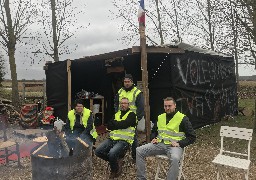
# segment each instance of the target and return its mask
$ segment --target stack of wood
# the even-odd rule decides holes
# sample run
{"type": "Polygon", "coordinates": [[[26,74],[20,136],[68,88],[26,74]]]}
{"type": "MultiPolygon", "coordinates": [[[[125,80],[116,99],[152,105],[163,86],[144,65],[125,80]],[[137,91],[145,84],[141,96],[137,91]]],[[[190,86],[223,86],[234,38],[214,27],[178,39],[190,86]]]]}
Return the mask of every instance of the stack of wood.
{"type": "Polygon", "coordinates": [[[6,123],[11,124],[19,123],[18,122],[20,113],[19,115],[18,111],[15,108],[15,107],[11,105],[11,101],[6,99],[0,98],[0,113],[1,115],[6,117],[6,123]]]}

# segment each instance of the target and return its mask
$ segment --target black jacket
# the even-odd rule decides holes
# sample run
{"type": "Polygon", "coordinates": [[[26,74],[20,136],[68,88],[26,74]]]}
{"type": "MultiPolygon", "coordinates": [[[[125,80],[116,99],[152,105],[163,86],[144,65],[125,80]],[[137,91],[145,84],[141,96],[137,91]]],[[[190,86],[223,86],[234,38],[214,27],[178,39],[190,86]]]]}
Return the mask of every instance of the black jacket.
{"type": "MultiPolygon", "coordinates": [[[[181,123],[179,127],[179,131],[185,133],[185,139],[178,141],[179,145],[183,148],[195,142],[196,138],[196,135],[191,123],[189,120],[190,119],[186,116],[182,119],[181,123]]],[[[157,123],[156,121],[152,129],[151,134],[151,139],[153,139],[157,137],[158,133],[158,130],[157,123]]],[[[176,113],[176,112],[172,114],[166,114],[166,124],[168,124],[176,113]]]]}
{"type": "MultiPolygon", "coordinates": [[[[81,116],[82,115],[76,114],[76,118],[75,123],[73,130],[76,130],[82,133],[84,133],[88,135],[91,135],[90,132],[93,128],[93,117],[91,112],[90,115],[88,119],[86,129],[83,124],[80,124],[80,120],[81,116]]],[[[70,121],[67,119],[65,127],[67,133],[70,133],[71,132],[70,125],[70,121]]]]}
{"type": "MultiPolygon", "coordinates": [[[[132,127],[136,127],[136,116],[134,112],[133,112],[129,113],[129,114],[125,120],[121,121],[119,121],[115,120],[115,115],[108,123],[107,129],[108,128],[110,130],[127,129],[125,128],[132,127]]],[[[127,111],[121,111],[121,115],[120,118],[122,118],[130,109],[125,110],[127,111]]]]}

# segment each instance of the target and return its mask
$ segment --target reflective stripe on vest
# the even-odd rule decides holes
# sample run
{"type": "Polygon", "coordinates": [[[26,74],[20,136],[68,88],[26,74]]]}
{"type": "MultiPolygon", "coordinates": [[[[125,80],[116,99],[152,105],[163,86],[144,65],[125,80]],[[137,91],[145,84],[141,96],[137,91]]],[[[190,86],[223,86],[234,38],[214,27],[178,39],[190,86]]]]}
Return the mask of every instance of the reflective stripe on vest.
{"type": "MultiPolygon", "coordinates": [[[[82,120],[84,128],[88,127],[87,126],[87,123],[90,116],[91,112],[89,109],[85,108],[83,110],[82,116],[82,120]]],[[[68,118],[70,122],[70,128],[72,132],[75,124],[76,119],[75,110],[73,109],[74,110],[70,110],[68,114],[68,118]]],[[[98,135],[95,129],[94,122],[93,124],[93,128],[90,132],[90,133],[94,139],[96,139],[98,135]]]]}
{"type": "Polygon", "coordinates": [[[177,140],[170,138],[165,138],[160,135],[158,135],[157,138],[158,138],[165,141],[177,142],[177,140]]]}
{"type": "MultiPolygon", "coordinates": [[[[135,133],[135,128],[133,127],[129,127],[125,129],[114,130],[110,132],[110,138],[114,140],[122,140],[126,141],[131,144],[132,144],[134,139],[135,133]]],[[[115,120],[117,121],[121,121],[126,120],[130,112],[131,113],[133,112],[130,110],[121,118],[120,119],[121,113],[120,109],[115,115],[115,120]]]]}
{"type": "Polygon", "coordinates": [[[158,142],[164,141],[165,144],[171,144],[171,141],[179,141],[185,138],[185,136],[184,132],[180,132],[179,129],[180,124],[185,115],[181,113],[178,111],[169,122],[170,123],[166,124],[166,113],[164,113],[158,116],[157,126],[158,128],[158,137],[157,135],[158,142]]]}
{"type": "Polygon", "coordinates": [[[179,133],[173,132],[166,130],[159,130],[158,133],[165,133],[172,136],[179,136],[183,137],[184,135],[184,133],[179,133]]]}
{"type": "MultiPolygon", "coordinates": [[[[136,113],[137,108],[135,104],[136,100],[136,99],[138,95],[141,91],[136,87],[135,87],[130,91],[126,91],[122,88],[118,91],[119,97],[119,103],[123,97],[125,97],[129,99],[130,109],[132,111],[135,113],[136,113]]],[[[120,106],[119,109],[120,111],[120,106]]]]}
{"type": "Polygon", "coordinates": [[[129,136],[118,134],[110,133],[110,136],[113,137],[118,137],[122,139],[123,140],[132,140],[135,138],[133,136],[129,136]]]}

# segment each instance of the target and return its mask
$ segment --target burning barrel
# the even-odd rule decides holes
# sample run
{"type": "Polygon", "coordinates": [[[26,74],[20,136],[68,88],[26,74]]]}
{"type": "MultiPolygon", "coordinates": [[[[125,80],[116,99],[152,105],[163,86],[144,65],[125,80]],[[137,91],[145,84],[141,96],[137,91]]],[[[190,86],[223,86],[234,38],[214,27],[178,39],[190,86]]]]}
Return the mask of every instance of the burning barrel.
{"type": "Polygon", "coordinates": [[[84,142],[79,139],[78,138],[75,146],[73,155],[62,156],[61,158],[54,156],[52,156],[46,143],[45,143],[31,154],[32,174],[32,180],[47,180],[51,179],[58,180],[92,180],[92,151],[91,147],[86,147],[84,142]]]}

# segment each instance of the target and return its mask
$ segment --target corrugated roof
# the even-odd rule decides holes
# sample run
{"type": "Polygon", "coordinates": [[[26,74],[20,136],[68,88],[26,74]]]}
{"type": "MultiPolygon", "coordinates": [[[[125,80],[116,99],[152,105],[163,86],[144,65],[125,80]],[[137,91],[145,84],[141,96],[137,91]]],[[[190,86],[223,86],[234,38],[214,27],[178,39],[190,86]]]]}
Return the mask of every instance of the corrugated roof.
{"type": "Polygon", "coordinates": [[[231,57],[231,56],[221,53],[216,52],[211,50],[204,49],[194,46],[184,43],[180,42],[174,45],[175,46],[182,49],[189,51],[202,53],[207,54],[219,56],[226,57],[231,57]]]}
{"type": "Polygon", "coordinates": [[[83,58],[75,59],[73,60],[85,61],[89,61],[104,60],[115,58],[122,57],[130,55],[132,55],[132,48],[127,48],[129,49],[126,49],[110,52],[97,55],[89,56],[84,56],[83,58]]]}
{"type": "MultiPolygon", "coordinates": [[[[97,55],[89,56],[85,56],[81,58],[77,59],[75,59],[73,60],[86,61],[105,60],[110,59],[127,56],[132,55],[133,55],[133,48],[130,48],[126,49],[110,52],[97,55]]],[[[178,49],[182,49],[186,51],[197,52],[212,55],[226,57],[232,57],[221,53],[218,53],[214,51],[204,49],[194,46],[184,43],[178,43],[176,44],[169,44],[157,46],[148,46],[148,48],[160,47],[164,48],[165,47],[173,48],[175,51],[175,48],[177,48],[177,52],[175,53],[179,53],[178,49]]],[[[158,53],[166,53],[162,51],[161,51],[158,53]]],[[[156,53],[155,51],[154,53],[156,53]]]]}

